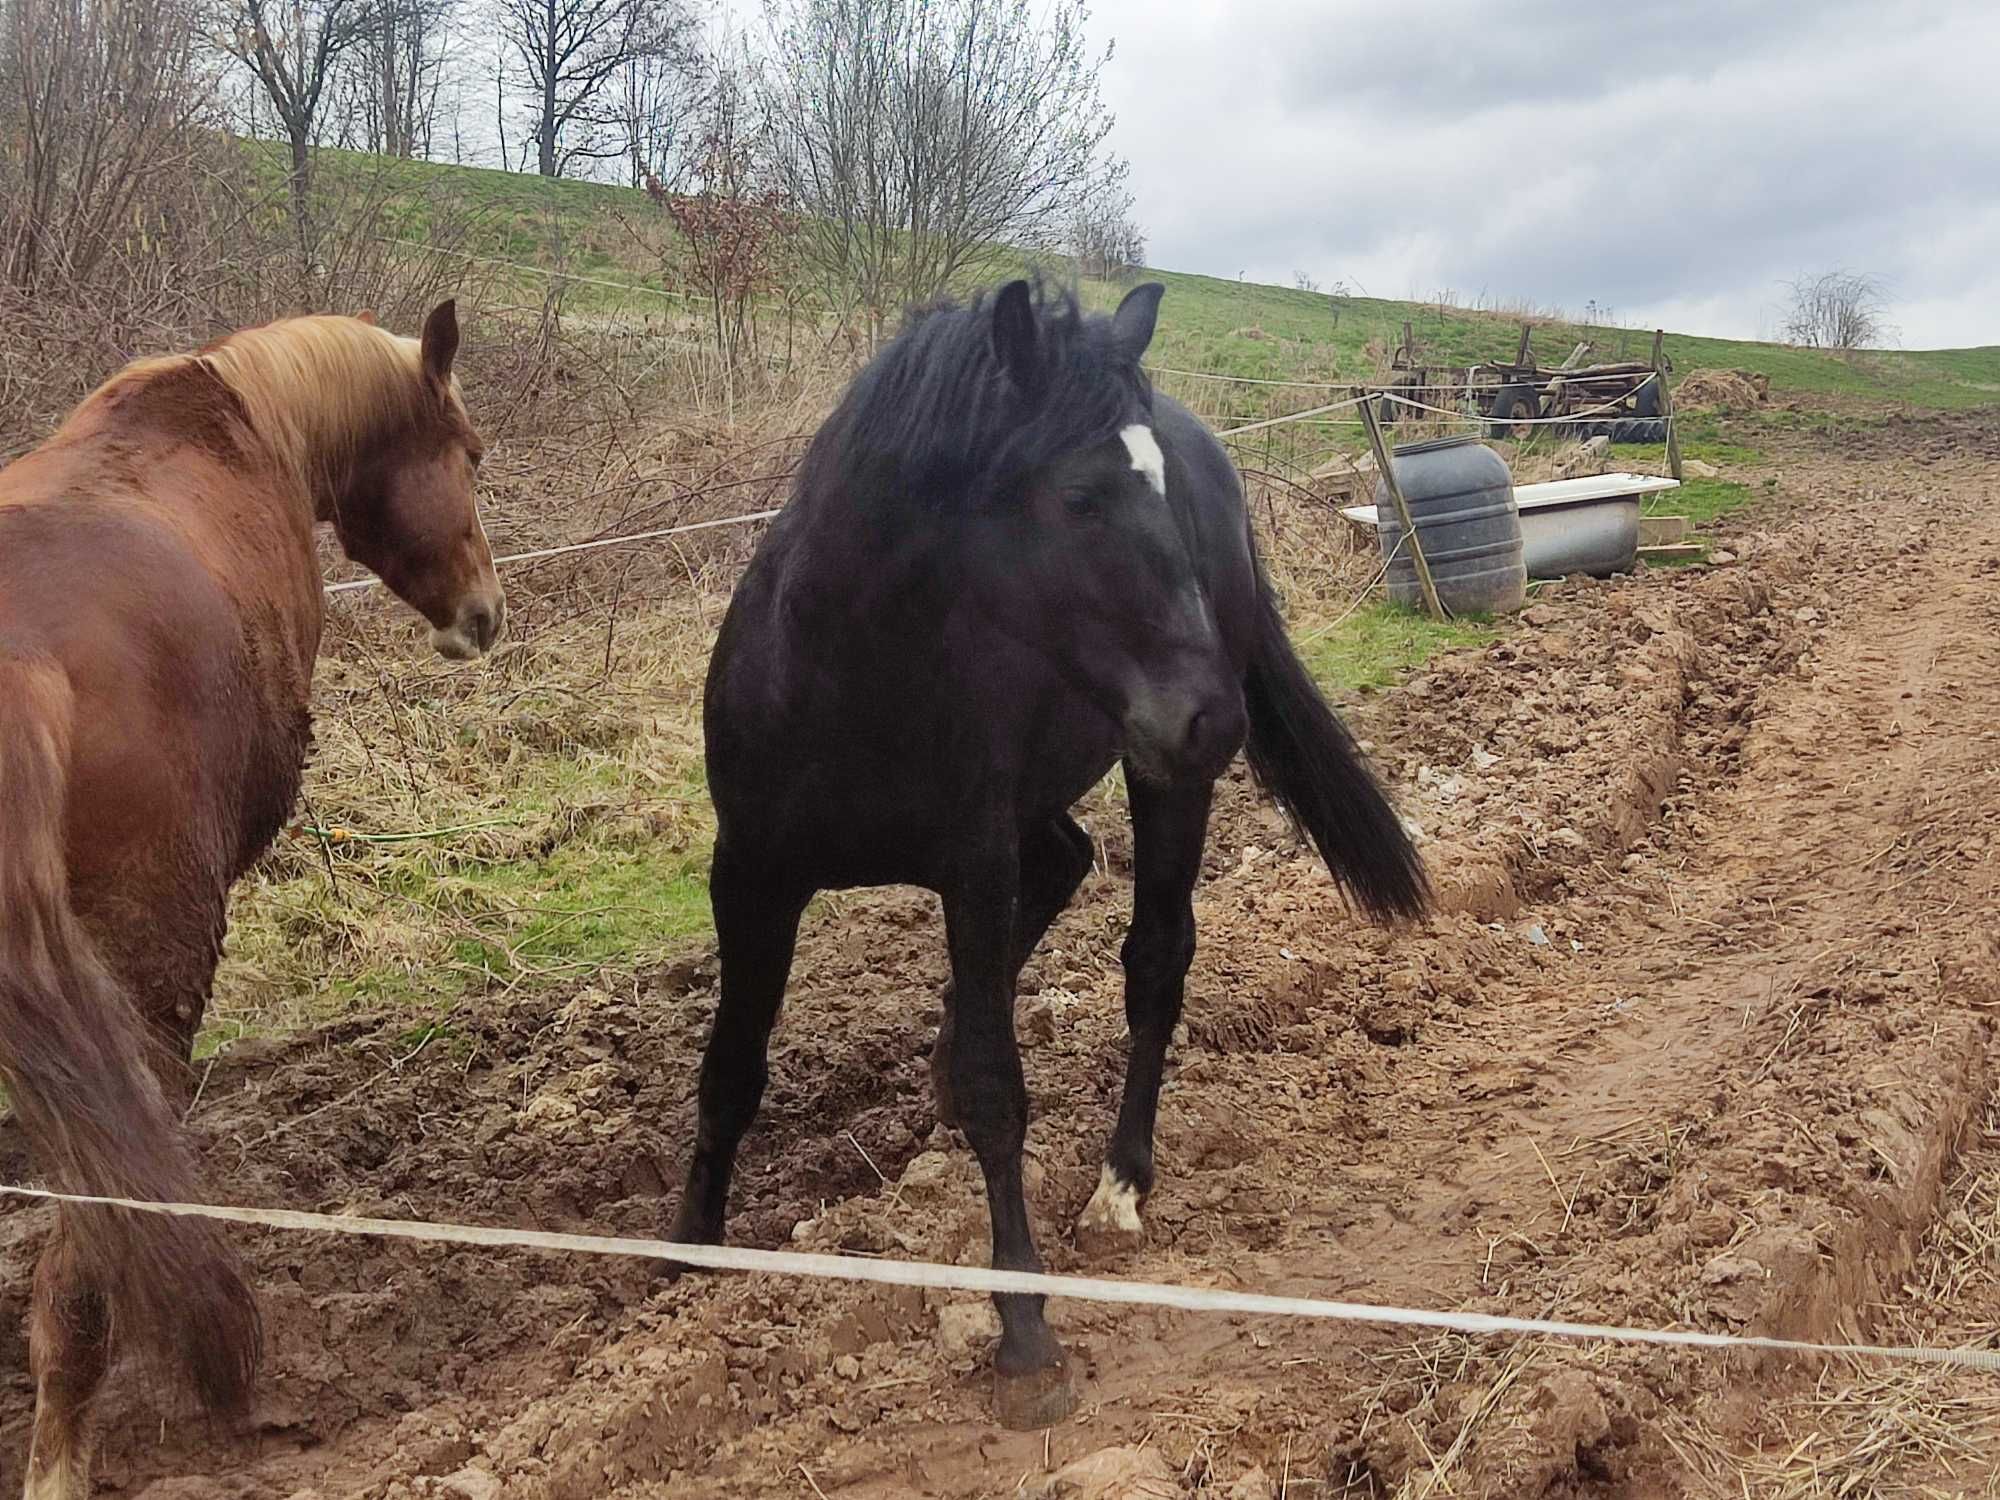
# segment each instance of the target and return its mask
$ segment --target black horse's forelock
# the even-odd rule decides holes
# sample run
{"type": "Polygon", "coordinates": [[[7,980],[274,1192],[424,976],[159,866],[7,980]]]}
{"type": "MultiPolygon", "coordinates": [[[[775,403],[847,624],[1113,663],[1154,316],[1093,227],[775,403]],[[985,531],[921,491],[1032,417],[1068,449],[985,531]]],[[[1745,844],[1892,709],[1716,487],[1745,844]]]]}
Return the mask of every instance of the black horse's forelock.
{"type": "Polygon", "coordinates": [[[1031,293],[1037,337],[1039,388],[1024,393],[1001,363],[993,343],[993,296],[983,293],[967,305],[946,301],[913,310],[903,330],[860,372],[810,446],[800,477],[801,492],[834,492],[864,504],[932,509],[981,507],[1005,500],[1026,475],[1073,453],[1108,441],[1137,415],[1150,414],[1152,389],[1135,357],[1119,351],[1108,317],[1083,314],[1073,293],[1034,282],[1031,293]]]}

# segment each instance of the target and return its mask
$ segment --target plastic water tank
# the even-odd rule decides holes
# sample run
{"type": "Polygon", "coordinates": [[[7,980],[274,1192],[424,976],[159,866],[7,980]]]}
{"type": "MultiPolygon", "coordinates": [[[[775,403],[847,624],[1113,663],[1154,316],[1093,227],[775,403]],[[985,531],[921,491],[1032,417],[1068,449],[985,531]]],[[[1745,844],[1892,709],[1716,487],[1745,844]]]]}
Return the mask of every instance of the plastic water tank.
{"type": "MultiPolygon", "coordinates": [[[[1395,447],[1392,461],[1441,602],[1454,614],[1504,613],[1518,610],[1525,601],[1527,579],[1519,514],[1507,465],[1498,453],[1474,437],[1461,435],[1395,447]]],[[[1423,608],[1423,596],[1409,547],[1398,547],[1404,531],[1385,480],[1378,479],[1375,497],[1379,545],[1388,564],[1387,585],[1390,597],[1399,603],[1423,608]]]]}

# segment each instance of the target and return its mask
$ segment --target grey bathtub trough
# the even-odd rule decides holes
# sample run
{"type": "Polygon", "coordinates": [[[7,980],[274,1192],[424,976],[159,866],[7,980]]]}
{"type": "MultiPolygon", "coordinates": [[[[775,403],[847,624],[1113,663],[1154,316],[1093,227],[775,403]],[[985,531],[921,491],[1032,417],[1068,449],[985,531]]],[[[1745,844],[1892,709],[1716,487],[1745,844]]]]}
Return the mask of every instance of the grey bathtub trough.
{"type": "MultiPolygon", "coordinates": [[[[1640,508],[1646,497],[1678,488],[1678,481],[1661,477],[1616,473],[1513,487],[1519,517],[1524,561],[1531,579],[1556,579],[1580,573],[1600,577],[1633,570],[1638,557],[1640,508]]],[[[1341,514],[1359,526],[1377,526],[1376,506],[1344,508],[1341,514]]]]}

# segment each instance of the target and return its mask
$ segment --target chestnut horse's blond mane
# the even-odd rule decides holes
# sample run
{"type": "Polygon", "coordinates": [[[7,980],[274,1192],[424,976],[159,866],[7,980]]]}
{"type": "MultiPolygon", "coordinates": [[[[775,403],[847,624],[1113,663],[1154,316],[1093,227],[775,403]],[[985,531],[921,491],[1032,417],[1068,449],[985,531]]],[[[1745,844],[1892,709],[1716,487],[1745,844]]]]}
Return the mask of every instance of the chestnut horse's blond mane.
{"type": "MultiPolygon", "coordinates": [[[[338,471],[355,453],[390,434],[409,430],[436,414],[422,371],[420,344],[356,317],[317,315],[292,318],[237,332],[199,352],[138,360],[107,381],[79,410],[85,410],[118,389],[194,363],[208,367],[241,401],[252,428],[282,466],[317,496],[324,477],[338,471]]],[[[456,378],[450,381],[454,407],[460,402],[456,378]]]]}

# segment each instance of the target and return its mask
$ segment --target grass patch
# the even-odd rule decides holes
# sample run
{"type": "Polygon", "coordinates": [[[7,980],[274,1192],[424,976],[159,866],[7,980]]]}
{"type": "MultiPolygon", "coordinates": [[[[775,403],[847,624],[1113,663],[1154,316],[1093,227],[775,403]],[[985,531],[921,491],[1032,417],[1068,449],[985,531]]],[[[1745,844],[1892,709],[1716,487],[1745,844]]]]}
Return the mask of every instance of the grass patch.
{"type": "Polygon", "coordinates": [[[1499,637],[1499,627],[1486,617],[1465,617],[1440,623],[1423,614],[1382,600],[1365,605],[1335,626],[1304,631],[1296,639],[1302,658],[1325,692],[1345,695],[1388,687],[1439,651],[1484,645],[1499,637]]]}
{"type": "Polygon", "coordinates": [[[1687,479],[1678,491],[1670,492],[1666,502],[1672,505],[1672,513],[1687,516],[1692,531],[1699,533],[1711,528],[1717,521],[1748,503],[1755,493],[1750,485],[1728,479],[1687,479]]]}

